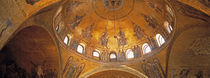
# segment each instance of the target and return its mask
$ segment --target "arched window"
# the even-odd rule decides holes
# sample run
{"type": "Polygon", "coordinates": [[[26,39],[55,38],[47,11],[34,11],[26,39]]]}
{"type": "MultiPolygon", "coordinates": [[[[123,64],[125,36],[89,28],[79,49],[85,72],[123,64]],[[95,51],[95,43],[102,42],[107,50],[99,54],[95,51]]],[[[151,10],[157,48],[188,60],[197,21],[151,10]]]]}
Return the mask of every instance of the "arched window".
{"type": "Polygon", "coordinates": [[[82,44],[79,44],[77,48],[77,52],[83,54],[85,51],[85,45],[81,43],[82,44]]]}
{"type": "Polygon", "coordinates": [[[160,46],[165,43],[165,39],[159,34],[157,34],[156,37],[157,42],[159,46],[160,46]]]}
{"type": "Polygon", "coordinates": [[[98,50],[94,50],[96,51],[93,51],[93,56],[96,57],[100,57],[99,51],[98,50]]]}
{"type": "Polygon", "coordinates": [[[69,46],[70,45],[70,41],[71,37],[70,34],[67,34],[67,36],[65,36],[64,41],[65,44],[69,46]]]}
{"type": "Polygon", "coordinates": [[[149,45],[147,44],[149,43],[144,43],[142,46],[143,54],[145,54],[151,52],[151,49],[149,45]]]}
{"type": "Polygon", "coordinates": [[[165,20],[164,25],[165,27],[169,34],[170,33],[174,30],[173,29],[172,26],[166,21],[165,20]]]}
{"type": "Polygon", "coordinates": [[[65,44],[68,45],[69,45],[69,40],[68,36],[65,36],[64,41],[65,44]]]}
{"type": "Polygon", "coordinates": [[[111,62],[116,62],[117,61],[117,57],[115,52],[111,52],[109,57],[111,62]]]}
{"type": "Polygon", "coordinates": [[[166,7],[167,11],[172,15],[170,16],[174,16],[172,9],[167,5],[166,7]]]}
{"type": "Polygon", "coordinates": [[[129,59],[134,58],[134,52],[130,49],[129,48],[126,52],[126,58],[129,59]]]}

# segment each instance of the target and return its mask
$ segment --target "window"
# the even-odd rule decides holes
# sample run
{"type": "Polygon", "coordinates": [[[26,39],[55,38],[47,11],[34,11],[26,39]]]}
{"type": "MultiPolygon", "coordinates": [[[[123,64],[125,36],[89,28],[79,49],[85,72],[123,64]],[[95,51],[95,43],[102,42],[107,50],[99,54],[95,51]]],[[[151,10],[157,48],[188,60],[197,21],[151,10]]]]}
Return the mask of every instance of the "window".
{"type": "Polygon", "coordinates": [[[116,59],[116,54],[115,53],[111,53],[110,55],[110,59],[116,59]]]}
{"type": "Polygon", "coordinates": [[[71,37],[70,34],[67,34],[67,36],[65,36],[64,41],[65,44],[69,46],[70,45],[70,41],[71,37]]]}
{"type": "Polygon", "coordinates": [[[69,45],[69,40],[68,36],[65,36],[64,41],[65,44],[68,45],[69,45]]]}
{"type": "Polygon", "coordinates": [[[165,20],[164,25],[165,27],[169,34],[170,33],[174,30],[173,29],[172,26],[166,21],[165,20]]]}
{"type": "Polygon", "coordinates": [[[156,37],[157,42],[159,46],[160,46],[165,43],[165,39],[159,34],[157,34],[156,37]]]}
{"type": "Polygon", "coordinates": [[[60,32],[60,31],[62,24],[60,21],[56,27],[56,31],[59,32],[60,32]]]}
{"type": "Polygon", "coordinates": [[[147,44],[149,43],[144,43],[142,46],[143,54],[145,54],[151,52],[151,49],[149,45],[147,44]]]}
{"type": "Polygon", "coordinates": [[[84,49],[85,45],[83,44],[79,44],[77,48],[77,52],[82,53],[80,54],[84,53],[84,49]]]}
{"type": "Polygon", "coordinates": [[[168,12],[172,15],[170,16],[174,16],[172,9],[167,5],[166,7],[168,12]]]}
{"type": "Polygon", "coordinates": [[[116,62],[117,61],[117,57],[116,52],[112,51],[114,52],[111,52],[109,58],[110,56],[110,61],[112,62],[116,62]]]}
{"type": "Polygon", "coordinates": [[[59,29],[59,24],[56,28],[56,31],[60,30],[59,29]]]}
{"type": "Polygon", "coordinates": [[[98,57],[100,57],[99,51],[97,50],[96,49],[93,53],[93,56],[98,57]]]}
{"type": "Polygon", "coordinates": [[[126,52],[126,58],[129,59],[134,58],[134,52],[130,49],[129,48],[126,52]]]}

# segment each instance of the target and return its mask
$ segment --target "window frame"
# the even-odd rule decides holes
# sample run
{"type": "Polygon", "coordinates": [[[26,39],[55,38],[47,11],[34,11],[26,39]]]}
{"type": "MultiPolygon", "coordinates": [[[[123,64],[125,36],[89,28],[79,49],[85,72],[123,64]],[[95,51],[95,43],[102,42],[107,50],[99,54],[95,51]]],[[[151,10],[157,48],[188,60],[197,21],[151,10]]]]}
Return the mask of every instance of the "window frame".
{"type": "Polygon", "coordinates": [[[156,34],[156,42],[157,42],[159,47],[163,45],[166,41],[165,40],[161,34],[156,34]]]}
{"type": "Polygon", "coordinates": [[[151,52],[152,50],[148,43],[144,43],[142,46],[142,50],[143,54],[146,54],[151,52]],[[148,48],[150,49],[147,49],[148,48]],[[147,52],[147,50],[148,50],[148,51],[147,52]]]}
{"type": "Polygon", "coordinates": [[[111,52],[109,55],[109,59],[112,60],[117,60],[117,54],[115,52],[111,52]],[[114,58],[113,58],[110,56],[114,55],[114,58]]]}
{"type": "Polygon", "coordinates": [[[85,45],[81,43],[77,45],[77,50],[76,51],[81,54],[84,54],[85,52],[85,45]],[[81,53],[78,49],[79,45],[82,49],[82,51],[81,53]]]}
{"type": "Polygon", "coordinates": [[[100,51],[96,50],[95,49],[92,53],[93,58],[94,57],[98,57],[99,59],[100,55],[100,51]],[[94,55],[95,52],[96,54],[97,52],[98,56],[94,55]]]}
{"type": "Polygon", "coordinates": [[[135,57],[134,54],[133,50],[131,49],[127,49],[126,52],[126,59],[133,59],[135,57]],[[129,56],[130,53],[132,53],[132,56],[129,56]]]}
{"type": "Polygon", "coordinates": [[[69,34],[67,34],[64,38],[63,42],[65,43],[63,44],[67,44],[65,45],[70,46],[71,39],[71,35],[69,34]],[[67,42],[65,41],[67,38],[67,42]]]}
{"type": "Polygon", "coordinates": [[[168,21],[165,21],[164,24],[165,29],[169,32],[167,33],[171,33],[173,30],[172,26],[171,25],[168,21]]]}
{"type": "Polygon", "coordinates": [[[69,45],[69,37],[66,35],[64,38],[63,42],[65,43],[63,44],[69,45]]]}

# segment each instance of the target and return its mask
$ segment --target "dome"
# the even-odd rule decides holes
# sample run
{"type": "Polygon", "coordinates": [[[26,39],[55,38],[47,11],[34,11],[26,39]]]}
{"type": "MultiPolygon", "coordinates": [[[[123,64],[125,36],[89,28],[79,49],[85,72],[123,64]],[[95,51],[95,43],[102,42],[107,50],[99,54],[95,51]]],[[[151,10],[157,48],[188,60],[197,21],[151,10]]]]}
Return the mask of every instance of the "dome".
{"type": "Polygon", "coordinates": [[[173,36],[174,31],[175,27],[175,15],[172,8],[168,2],[164,0],[78,0],[67,0],[58,10],[54,18],[54,29],[55,33],[63,47],[76,54],[80,56],[85,58],[94,60],[98,62],[105,63],[124,63],[148,57],[158,53],[168,44],[173,36]]]}

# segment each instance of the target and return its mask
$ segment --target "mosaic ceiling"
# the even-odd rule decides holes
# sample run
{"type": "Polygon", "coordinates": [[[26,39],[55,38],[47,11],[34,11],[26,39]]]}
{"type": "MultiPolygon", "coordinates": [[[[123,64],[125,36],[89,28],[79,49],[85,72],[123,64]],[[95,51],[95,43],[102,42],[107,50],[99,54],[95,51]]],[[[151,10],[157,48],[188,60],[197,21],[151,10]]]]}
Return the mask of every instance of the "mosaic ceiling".
{"type": "Polygon", "coordinates": [[[112,54],[114,54],[113,58],[117,58],[114,62],[124,61],[126,60],[126,56],[129,57],[127,51],[133,52],[130,57],[133,58],[143,57],[151,53],[156,50],[159,51],[165,47],[170,41],[173,35],[173,31],[175,28],[175,15],[172,8],[169,3],[164,0],[68,0],[60,7],[58,11],[55,15],[54,22],[54,26],[55,32],[61,43],[70,50],[74,52],[79,52],[85,56],[89,56],[93,55],[94,56],[93,52],[97,52],[96,57],[103,62],[108,62],[112,60],[112,54]]]}

